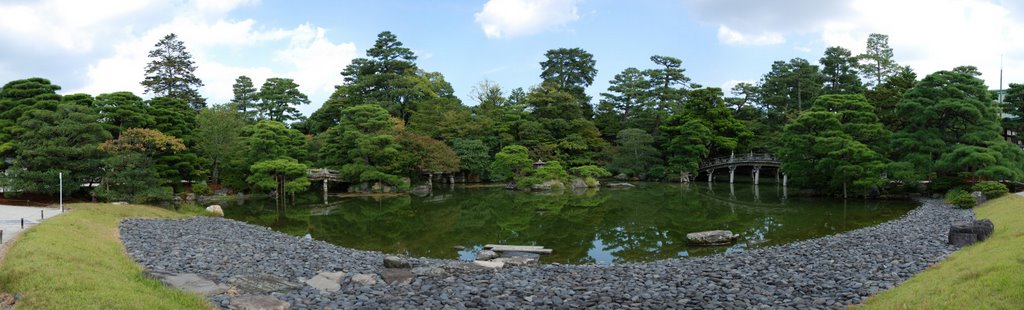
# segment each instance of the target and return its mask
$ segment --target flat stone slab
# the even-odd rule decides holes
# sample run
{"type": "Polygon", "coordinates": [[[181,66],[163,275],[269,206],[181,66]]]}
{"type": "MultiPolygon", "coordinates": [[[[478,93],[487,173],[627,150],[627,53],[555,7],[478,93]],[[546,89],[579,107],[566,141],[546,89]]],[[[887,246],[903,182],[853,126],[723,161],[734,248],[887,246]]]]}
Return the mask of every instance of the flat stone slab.
{"type": "Polygon", "coordinates": [[[191,292],[207,296],[217,295],[227,291],[228,286],[222,284],[218,284],[193,273],[175,274],[158,274],[150,273],[154,276],[167,285],[183,291],[191,292]]]}
{"type": "Polygon", "coordinates": [[[409,269],[401,268],[385,268],[382,274],[382,277],[387,284],[395,285],[410,284],[416,276],[409,269]]]}
{"type": "Polygon", "coordinates": [[[245,292],[257,294],[268,294],[272,292],[281,292],[299,289],[303,285],[292,282],[287,279],[275,275],[265,274],[263,275],[246,275],[233,277],[228,279],[228,283],[245,292]]]}
{"type": "Polygon", "coordinates": [[[504,267],[505,263],[504,262],[496,261],[472,261],[475,266],[492,269],[499,269],[503,267],[504,267]]]}
{"type": "Polygon", "coordinates": [[[509,251],[520,252],[536,253],[541,254],[548,254],[552,253],[552,249],[546,249],[541,246],[534,246],[512,245],[501,245],[489,244],[484,246],[486,248],[492,251],[497,252],[505,252],[509,251]]]}
{"type": "Polygon", "coordinates": [[[337,272],[331,273],[325,272],[321,272],[321,273],[308,280],[305,281],[306,284],[310,286],[320,290],[322,292],[335,292],[341,289],[340,283],[340,279],[344,276],[344,272],[337,272]]]}
{"type": "Polygon", "coordinates": [[[521,266],[534,265],[538,263],[538,260],[534,258],[522,257],[516,256],[518,257],[501,257],[491,260],[497,262],[501,262],[509,266],[521,266]]]}
{"type": "Polygon", "coordinates": [[[500,257],[508,258],[513,257],[521,257],[533,259],[538,260],[540,259],[541,255],[537,253],[524,252],[512,251],[507,251],[501,253],[500,257]]]}
{"type": "Polygon", "coordinates": [[[350,282],[355,284],[359,284],[369,286],[374,286],[377,282],[376,278],[372,275],[368,274],[357,274],[350,277],[350,282]]]}
{"type": "Polygon", "coordinates": [[[277,299],[271,296],[263,295],[246,295],[244,296],[235,297],[230,300],[230,305],[238,309],[249,310],[286,310],[290,308],[290,304],[286,302],[277,299]]]}
{"type": "Polygon", "coordinates": [[[448,276],[449,274],[445,269],[438,267],[416,267],[411,269],[412,273],[418,276],[435,277],[442,278],[448,276]]]}

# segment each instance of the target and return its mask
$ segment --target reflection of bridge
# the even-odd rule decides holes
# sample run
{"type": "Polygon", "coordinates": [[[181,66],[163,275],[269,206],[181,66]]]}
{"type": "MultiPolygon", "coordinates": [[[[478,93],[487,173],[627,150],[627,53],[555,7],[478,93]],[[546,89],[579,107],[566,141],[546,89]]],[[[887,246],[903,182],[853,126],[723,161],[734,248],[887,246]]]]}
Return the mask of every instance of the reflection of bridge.
{"type": "Polygon", "coordinates": [[[785,174],[781,172],[781,162],[775,158],[771,154],[759,153],[751,153],[738,155],[733,154],[729,156],[714,158],[710,159],[699,164],[698,173],[702,172],[706,172],[708,177],[708,182],[712,182],[715,170],[722,168],[728,168],[730,173],[729,183],[734,183],[735,171],[737,167],[744,166],[748,166],[752,167],[752,172],[753,184],[757,185],[759,182],[760,172],[762,167],[772,167],[777,169],[775,176],[778,181],[780,173],[782,176],[782,185],[785,186],[787,182],[787,178],[785,174]]]}

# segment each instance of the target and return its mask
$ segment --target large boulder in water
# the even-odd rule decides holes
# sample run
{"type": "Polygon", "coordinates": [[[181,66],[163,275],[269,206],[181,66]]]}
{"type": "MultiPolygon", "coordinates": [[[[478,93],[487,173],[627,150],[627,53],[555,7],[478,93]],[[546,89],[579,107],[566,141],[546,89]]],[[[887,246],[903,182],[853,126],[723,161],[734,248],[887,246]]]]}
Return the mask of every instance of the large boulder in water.
{"type": "Polygon", "coordinates": [[[613,188],[632,188],[636,186],[632,184],[624,182],[613,182],[605,184],[606,187],[613,188]]]}
{"type": "Polygon", "coordinates": [[[576,189],[589,188],[584,180],[585,179],[580,178],[574,178],[572,181],[571,187],[572,189],[576,189]]]}
{"type": "Polygon", "coordinates": [[[690,233],[686,236],[689,244],[705,246],[716,245],[724,245],[732,243],[736,240],[737,236],[730,231],[724,230],[712,230],[714,231],[709,231],[690,233]]]}
{"type": "Polygon", "coordinates": [[[427,185],[420,185],[415,187],[411,190],[411,194],[420,197],[424,197],[429,195],[431,191],[431,187],[427,185]]]}
{"type": "Polygon", "coordinates": [[[530,187],[531,190],[538,191],[546,191],[554,189],[561,189],[565,187],[565,185],[562,181],[558,180],[548,180],[540,184],[535,184],[530,187]]]}
{"type": "Polygon", "coordinates": [[[629,179],[628,175],[624,174],[625,173],[621,173],[619,174],[614,176],[614,179],[618,180],[625,181],[629,179]]]}

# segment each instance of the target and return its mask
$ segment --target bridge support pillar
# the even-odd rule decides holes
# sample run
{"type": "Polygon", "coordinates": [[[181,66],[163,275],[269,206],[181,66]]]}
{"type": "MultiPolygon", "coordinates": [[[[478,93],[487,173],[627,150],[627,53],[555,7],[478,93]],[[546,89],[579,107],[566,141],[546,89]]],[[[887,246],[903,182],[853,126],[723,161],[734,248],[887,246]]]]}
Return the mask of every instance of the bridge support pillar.
{"type": "Polygon", "coordinates": [[[711,183],[713,181],[714,169],[709,169],[708,172],[707,179],[708,183],[711,183]]]}
{"type": "Polygon", "coordinates": [[[734,183],[734,177],[737,166],[729,166],[730,175],[729,182],[730,184],[734,183]]]}
{"type": "Polygon", "coordinates": [[[753,187],[753,193],[755,201],[756,202],[760,202],[759,187],[756,183],[753,187]]]}
{"type": "Polygon", "coordinates": [[[787,184],[788,178],[787,174],[783,173],[782,176],[782,184],[784,188],[785,188],[787,184]]]}
{"type": "Polygon", "coordinates": [[[326,177],[323,181],[323,187],[322,185],[323,191],[323,200],[325,205],[329,204],[328,203],[328,180],[326,177]]]}
{"type": "Polygon", "coordinates": [[[759,179],[761,167],[760,165],[755,165],[753,169],[753,183],[754,185],[758,185],[759,183],[759,179]]]}

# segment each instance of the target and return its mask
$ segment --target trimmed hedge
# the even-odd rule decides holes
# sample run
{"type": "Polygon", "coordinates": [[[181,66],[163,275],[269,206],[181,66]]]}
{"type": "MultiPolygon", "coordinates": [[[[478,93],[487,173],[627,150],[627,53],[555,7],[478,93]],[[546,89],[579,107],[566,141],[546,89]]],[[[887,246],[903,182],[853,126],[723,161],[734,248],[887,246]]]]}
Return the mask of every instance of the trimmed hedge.
{"type": "Polygon", "coordinates": [[[971,189],[974,191],[979,191],[983,193],[986,198],[991,199],[997,198],[1006,194],[1009,192],[1007,186],[1001,183],[994,181],[983,181],[975,184],[971,189]]]}
{"type": "Polygon", "coordinates": [[[968,192],[964,190],[960,189],[956,189],[948,191],[945,198],[946,202],[963,209],[968,209],[972,208],[976,205],[976,201],[974,197],[968,192]]]}

